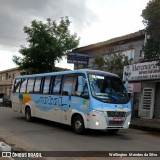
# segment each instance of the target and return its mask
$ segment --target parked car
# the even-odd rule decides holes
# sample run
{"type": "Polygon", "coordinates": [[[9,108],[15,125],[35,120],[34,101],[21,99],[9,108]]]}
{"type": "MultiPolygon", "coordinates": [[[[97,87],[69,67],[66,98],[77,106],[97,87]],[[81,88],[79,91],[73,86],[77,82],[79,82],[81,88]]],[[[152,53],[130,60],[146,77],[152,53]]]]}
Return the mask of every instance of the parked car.
{"type": "Polygon", "coordinates": [[[3,101],[2,106],[7,107],[12,107],[12,103],[10,99],[3,101]]]}
{"type": "Polygon", "coordinates": [[[8,107],[12,107],[12,103],[8,96],[9,95],[7,95],[4,93],[0,93],[0,106],[8,107]]]}
{"type": "Polygon", "coordinates": [[[5,93],[4,95],[4,93],[0,93],[0,106],[2,106],[4,98],[5,93]]]}

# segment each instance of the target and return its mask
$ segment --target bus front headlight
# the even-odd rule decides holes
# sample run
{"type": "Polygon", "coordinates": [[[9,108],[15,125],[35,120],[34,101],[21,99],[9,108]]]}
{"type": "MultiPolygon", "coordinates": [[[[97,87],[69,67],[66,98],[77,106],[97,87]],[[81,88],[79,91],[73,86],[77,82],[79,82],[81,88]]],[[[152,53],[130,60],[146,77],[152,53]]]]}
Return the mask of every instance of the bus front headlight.
{"type": "Polygon", "coordinates": [[[94,110],[96,109],[92,110],[94,112],[104,116],[104,111],[98,110],[94,110]]]}

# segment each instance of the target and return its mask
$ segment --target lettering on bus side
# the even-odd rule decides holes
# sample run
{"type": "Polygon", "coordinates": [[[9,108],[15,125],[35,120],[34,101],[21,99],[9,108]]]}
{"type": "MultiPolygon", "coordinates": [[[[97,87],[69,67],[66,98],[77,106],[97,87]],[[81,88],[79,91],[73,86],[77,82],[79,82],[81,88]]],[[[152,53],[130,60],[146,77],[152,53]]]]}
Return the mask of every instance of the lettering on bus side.
{"type": "Polygon", "coordinates": [[[36,103],[43,104],[53,105],[57,106],[61,106],[66,105],[62,103],[62,97],[52,98],[51,96],[47,97],[45,97],[41,96],[38,100],[37,102],[36,100],[36,103]]]}

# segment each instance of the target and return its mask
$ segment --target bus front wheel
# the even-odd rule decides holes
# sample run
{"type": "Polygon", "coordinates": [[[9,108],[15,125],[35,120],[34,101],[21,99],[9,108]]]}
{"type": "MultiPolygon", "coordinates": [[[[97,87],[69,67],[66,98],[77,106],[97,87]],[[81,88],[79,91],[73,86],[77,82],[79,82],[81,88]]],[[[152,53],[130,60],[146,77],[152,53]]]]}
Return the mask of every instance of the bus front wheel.
{"type": "Polygon", "coordinates": [[[85,130],[83,118],[79,115],[78,115],[73,119],[72,128],[73,126],[73,131],[77,134],[83,134],[85,130]]]}
{"type": "Polygon", "coordinates": [[[26,121],[30,122],[32,118],[31,115],[31,111],[29,107],[28,106],[25,110],[25,115],[26,121]]]}

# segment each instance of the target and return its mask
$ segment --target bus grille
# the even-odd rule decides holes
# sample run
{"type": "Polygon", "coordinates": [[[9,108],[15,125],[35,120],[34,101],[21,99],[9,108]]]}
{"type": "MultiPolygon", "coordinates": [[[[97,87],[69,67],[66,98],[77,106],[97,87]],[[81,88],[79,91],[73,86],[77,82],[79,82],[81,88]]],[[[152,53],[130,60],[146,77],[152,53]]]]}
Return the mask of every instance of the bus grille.
{"type": "Polygon", "coordinates": [[[109,117],[125,117],[126,113],[127,112],[123,112],[113,111],[107,111],[108,118],[109,117]]]}

